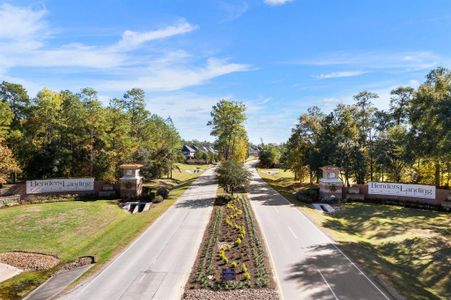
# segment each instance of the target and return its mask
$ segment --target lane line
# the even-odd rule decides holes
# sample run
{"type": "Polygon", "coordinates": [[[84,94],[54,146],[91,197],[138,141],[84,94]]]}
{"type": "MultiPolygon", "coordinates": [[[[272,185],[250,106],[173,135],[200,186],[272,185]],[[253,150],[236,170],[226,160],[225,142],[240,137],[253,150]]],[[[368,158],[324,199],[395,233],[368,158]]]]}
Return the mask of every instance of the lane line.
{"type": "Polygon", "coordinates": [[[294,237],[295,239],[299,239],[298,238],[290,226],[288,226],[288,228],[290,232],[294,237]]]}
{"type": "MultiPolygon", "coordinates": [[[[370,282],[381,294],[384,297],[388,300],[390,300],[390,298],[371,280],[353,261],[345,254],[344,254],[342,250],[338,248],[335,241],[333,240],[325,233],[303,213],[300,209],[296,208],[296,212],[297,210],[306,220],[312,224],[314,228],[324,236],[343,256],[370,282]]],[[[291,206],[292,204],[284,197],[278,192],[274,189],[265,181],[261,178],[254,166],[255,173],[259,179],[284,200],[287,204],[291,206]]]]}
{"type": "Polygon", "coordinates": [[[128,244],[124,250],[115,257],[111,257],[109,263],[101,269],[92,277],[87,279],[71,290],[64,294],[62,294],[63,298],[72,299],[76,298],[85,291],[100,278],[113,266],[115,262],[119,260],[124,255],[143,239],[146,234],[146,232],[151,230],[151,227],[155,227],[155,225],[161,223],[165,215],[170,215],[169,212],[175,209],[177,203],[181,203],[189,200],[190,196],[190,192],[196,189],[195,185],[201,181],[208,181],[207,177],[212,175],[208,173],[206,173],[212,169],[210,168],[204,171],[176,200],[172,205],[151,224],[137,237],[128,244]]]}
{"type": "Polygon", "coordinates": [[[336,300],[339,300],[339,298],[338,298],[333,290],[324,276],[320,270],[318,268],[318,271],[324,281],[330,290],[336,300]]]}

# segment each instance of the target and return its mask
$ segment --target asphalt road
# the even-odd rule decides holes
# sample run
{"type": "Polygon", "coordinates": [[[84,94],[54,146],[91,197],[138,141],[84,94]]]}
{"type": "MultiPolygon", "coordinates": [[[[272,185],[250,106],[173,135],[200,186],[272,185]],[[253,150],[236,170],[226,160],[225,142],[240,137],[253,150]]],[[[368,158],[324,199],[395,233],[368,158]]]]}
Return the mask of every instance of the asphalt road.
{"type": "Polygon", "coordinates": [[[343,253],[339,250],[331,239],[327,236],[300,211],[261,179],[254,168],[250,167],[253,176],[249,193],[254,211],[267,242],[283,298],[287,300],[296,299],[306,300],[311,299],[354,299],[390,299],[385,292],[372,281],[343,253]]]}
{"type": "Polygon", "coordinates": [[[119,299],[148,299],[175,300],[181,298],[184,286],[188,278],[195,260],[200,243],[212,210],[212,205],[216,192],[217,187],[213,169],[204,172],[195,182],[179,199],[174,205],[170,208],[118,257],[95,277],[85,283],[69,294],[62,298],[67,299],[78,299],[83,300],[92,299],[99,300],[106,299],[110,300],[119,299]]]}

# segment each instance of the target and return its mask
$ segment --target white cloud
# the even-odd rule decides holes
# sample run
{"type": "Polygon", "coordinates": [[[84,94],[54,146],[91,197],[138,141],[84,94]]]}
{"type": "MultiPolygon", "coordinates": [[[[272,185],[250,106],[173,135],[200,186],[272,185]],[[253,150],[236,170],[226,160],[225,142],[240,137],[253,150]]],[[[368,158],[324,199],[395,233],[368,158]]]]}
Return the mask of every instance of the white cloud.
{"type": "Polygon", "coordinates": [[[275,6],[282,5],[292,1],[293,0],[264,0],[264,3],[268,5],[275,6]]]}
{"type": "Polygon", "coordinates": [[[170,38],[191,32],[199,28],[181,18],[173,24],[152,30],[140,32],[128,30],[124,32],[118,42],[107,45],[89,45],[77,42],[56,46],[50,44],[50,38],[53,31],[45,19],[47,11],[43,9],[33,10],[28,7],[22,7],[3,4],[0,8],[0,73],[4,76],[8,75],[8,71],[16,67],[51,68],[57,69],[61,72],[76,72],[81,74],[94,71],[97,77],[113,78],[108,80],[97,80],[97,84],[91,81],[88,85],[107,91],[122,91],[132,87],[138,87],[151,91],[172,91],[202,84],[216,77],[231,73],[249,70],[249,66],[212,58],[201,59],[182,49],[171,49],[166,45],[164,49],[160,49],[156,46],[147,47],[145,52],[133,51],[155,40],[170,38]]]}
{"type": "Polygon", "coordinates": [[[248,10],[249,6],[246,2],[244,2],[240,4],[235,4],[224,2],[220,2],[219,7],[228,15],[221,21],[224,22],[229,22],[238,18],[244,14],[248,10]]]}
{"type": "Polygon", "coordinates": [[[147,42],[155,40],[167,38],[178,35],[184,34],[192,31],[198,28],[198,27],[189,23],[184,20],[180,20],[174,25],[169,26],[151,31],[137,32],[132,31],[128,30],[123,33],[120,41],[118,42],[117,47],[125,50],[129,49],[133,49],[147,42]]]}
{"type": "Polygon", "coordinates": [[[296,60],[284,62],[288,64],[294,64],[320,66],[352,66],[369,70],[409,71],[414,71],[419,70],[430,69],[438,65],[438,62],[449,64],[451,63],[450,59],[429,51],[418,51],[414,52],[399,52],[387,53],[383,52],[353,53],[340,53],[326,54],[321,56],[308,59],[296,60]]]}
{"type": "Polygon", "coordinates": [[[0,43],[8,43],[12,42],[20,44],[22,48],[33,49],[40,47],[42,44],[42,40],[50,35],[51,31],[48,26],[47,22],[43,19],[47,12],[45,9],[34,10],[30,8],[17,7],[6,3],[0,5],[0,43]]]}
{"type": "Polygon", "coordinates": [[[129,80],[130,75],[125,79],[100,82],[98,85],[99,90],[121,91],[136,87],[151,91],[172,91],[182,89],[186,87],[200,85],[216,77],[236,72],[246,71],[250,69],[248,65],[232,63],[222,60],[211,58],[207,60],[207,65],[203,67],[175,67],[151,68],[145,73],[150,73],[150,75],[139,75],[129,80]]]}
{"type": "Polygon", "coordinates": [[[336,78],[353,77],[363,75],[367,73],[369,73],[365,71],[339,71],[337,72],[323,73],[313,77],[320,79],[329,79],[336,78]]]}

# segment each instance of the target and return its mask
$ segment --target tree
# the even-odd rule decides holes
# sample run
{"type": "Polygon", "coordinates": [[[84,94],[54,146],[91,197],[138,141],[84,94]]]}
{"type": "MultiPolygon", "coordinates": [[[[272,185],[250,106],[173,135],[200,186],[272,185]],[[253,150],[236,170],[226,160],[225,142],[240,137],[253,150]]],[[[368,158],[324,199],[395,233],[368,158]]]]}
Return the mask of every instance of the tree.
{"type": "Polygon", "coordinates": [[[8,177],[11,173],[15,173],[20,172],[20,169],[18,165],[15,160],[11,151],[4,143],[4,139],[0,136],[0,187],[5,183],[8,181],[8,177]]]}
{"type": "MultiPolygon", "coordinates": [[[[373,146],[374,113],[376,112],[376,108],[373,105],[372,100],[376,99],[379,97],[377,94],[366,91],[363,91],[354,96],[354,101],[355,99],[357,109],[356,113],[357,121],[360,133],[359,136],[359,142],[360,146],[365,152],[362,157],[366,160],[361,164],[364,170],[361,170],[365,178],[367,173],[366,166],[366,162],[368,157],[369,163],[369,170],[370,180],[373,180],[374,169],[373,168],[374,161],[373,152],[371,149],[373,146]]],[[[360,178],[357,183],[362,183],[365,181],[360,178]]]]}
{"type": "Polygon", "coordinates": [[[449,168],[451,157],[451,123],[450,119],[451,111],[451,72],[447,69],[441,67],[431,71],[427,76],[426,82],[420,86],[412,100],[410,110],[410,121],[411,125],[410,132],[415,144],[415,150],[418,156],[426,160],[430,160],[434,161],[435,174],[434,175],[434,182],[436,186],[441,186],[441,165],[444,164],[448,166],[448,179],[449,177],[449,168]]]}
{"type": "Polygon", "coordinates": [[[350,185],[350,177],[358,178],[358,182],[364,180],[364,173],[361,168],[363,157],[363,152],[358,142],[359,136],[359,130],[357,122],[354,117],[356,113],[356,108],[355,106],[339,104],[334,111],[336,121],[337,159],[337,163],[344,171],[345,184],[349,187],[350,185]]]}
{"type": "Polygon", "coordinates": [[[130,115],[130,120],[132,128],[132,133],[133,137],[141,141],[143,137],[142,136],[142,132],[149,114],[145,107],[145,93],[142,89],[134,88],[125,93],[121,101],[123,107],[130,115]]]}
{"type": "Polygon", "coordinates": [[[10,109],[10,106],[8,102],[0,102],[0,138],[4,138],[5,139],[8,135],[10,130],[10,126],[12,122],[14,115],[10,109]]]}
{"type": "Polygon", "coordinates": [[[212,126],[211,136],[212,135],[217,137],[215,145],[221,158],[225,160],[228,160],[233,157],[236,143],[243,138],[247,139],[246,131],[243,124],[246,119],[245,110],[246,110],[246,106],[240,102],[222,100],[213,106],[211,113],[212,120],[207,123],[208,126],[212,126]]]}
{"type": "Polygon", "coordinates": [[[236,161],[239,162],[243,163],[245,162],[248,155],[248,147],[249,149],[247,137],[243,135],[236,137],[233,146],[233,150],[231,155],[231,159],[236,161]]]}
{"type": "Polygon", "coordinates": [[[26,90],[20,84],[16,84],[3,81],[0,85],[0,101],[9,103],[11,110],[13,114],[12,126],[12,130],[21,130],[21,120],[25,119],[29,112],[30,100],[26,90]]]}
{"type": "Polygon", "coordinates": [[[392,90],[390,94],[392,95],[390,102],[390,112],[394,120],[397,125],[403,124],[408,118],[408,114],[414,93],[414,89],[410,87],[399,87],[392,90]]]}
{"type": "Polygon", "coordinates": [[[277,146],[273,144],[268,144],[270,145],[264,145],[260,151],[259,154],[259,166],[263,168],[271,168],[275,167],[275,165],[279,164],[281,156],[281,152],[277,146]]]}
{"type": "Polygon", "coordinates": [[[248,187],[251,178],[251,174],[245,167],[242,163],[237,162],[233,160],[226,160],[217,168],[218,180],[219,185],[228,193],[231,193],[233,197],[235,191],[244,189],[248,187]]]}

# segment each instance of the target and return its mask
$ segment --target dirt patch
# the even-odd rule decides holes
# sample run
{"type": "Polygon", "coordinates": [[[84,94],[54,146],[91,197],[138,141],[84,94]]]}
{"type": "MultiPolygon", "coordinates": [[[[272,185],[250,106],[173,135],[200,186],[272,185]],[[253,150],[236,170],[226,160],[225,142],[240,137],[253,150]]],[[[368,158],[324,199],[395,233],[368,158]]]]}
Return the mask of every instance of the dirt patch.
{"type": "Polygon", "coordinates": [[[250,299],[255,300],[276,300],[281,299],[275,290],[267,289],[243,289],[227,291],[216,291],[205,289],[194,289],[186,291],[183,298],[185,300],[207,300],[205,299],[214,300],[246,300],[250,299]]]}
{"type": "Polygon", "coordinates": [[[56,266],[60,261],[59,259],[53,256],[35,253],[17,252],[7,252],[5,253],[0,253],[0,262],[26,271],[39,270],[47,270],[52,268],[56,266]]]}

